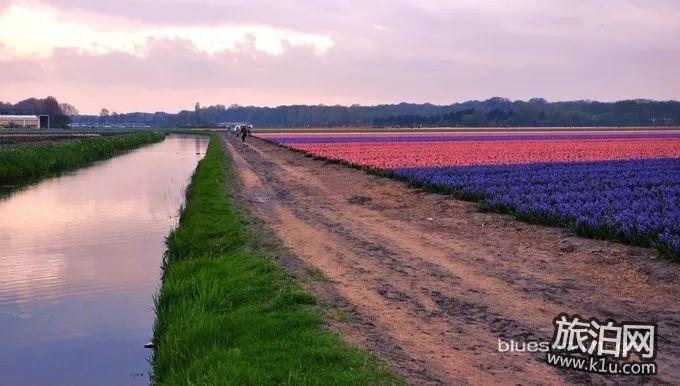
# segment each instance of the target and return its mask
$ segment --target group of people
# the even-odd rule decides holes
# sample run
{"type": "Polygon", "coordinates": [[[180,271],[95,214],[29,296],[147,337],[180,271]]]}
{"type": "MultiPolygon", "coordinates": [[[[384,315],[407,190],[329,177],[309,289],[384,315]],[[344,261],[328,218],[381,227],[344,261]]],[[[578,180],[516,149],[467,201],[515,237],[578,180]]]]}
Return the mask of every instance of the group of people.
{"type": "Polygon", "coordinates": [[[252,125],[237,125],[230,128],[229,128],[228,132],[231,136],[236,137],[240,137],[243,143],[247,137],[252,135],[252,125]]]}

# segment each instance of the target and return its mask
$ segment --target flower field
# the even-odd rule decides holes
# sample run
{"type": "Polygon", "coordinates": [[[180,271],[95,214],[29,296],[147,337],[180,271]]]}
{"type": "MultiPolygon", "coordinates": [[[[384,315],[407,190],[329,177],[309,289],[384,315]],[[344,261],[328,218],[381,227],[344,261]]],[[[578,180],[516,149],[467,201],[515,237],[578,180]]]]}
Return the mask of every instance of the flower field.
{"type": "Polygon", "coordinates": [[[680,258],[680,131],[578,132],[478,132],[396,133],[260,134],[261,138],[318,157],[384,171],[420,186],[480,202],[482,208],[511,214],[528,221],[568,227],[585,236],[623,241],[637,245],[654,246],[671,258],[680,258]]]}

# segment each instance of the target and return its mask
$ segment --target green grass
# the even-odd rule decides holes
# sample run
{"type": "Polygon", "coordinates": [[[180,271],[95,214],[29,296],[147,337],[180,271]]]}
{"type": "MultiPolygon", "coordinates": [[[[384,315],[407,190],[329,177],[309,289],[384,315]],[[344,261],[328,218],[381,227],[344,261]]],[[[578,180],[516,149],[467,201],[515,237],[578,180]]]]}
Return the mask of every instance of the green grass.
{"type": "Polygon", "coordinates": [[[39,144],[28,146],[0,146],[0,183],[10,183],[32,181],[66,171],[89,165],[93,162],[111,157],[123,151],[133,149],[149,143],[158,142],[164,138],[166,134],[159,132],[141,132],[130,134],[80,139],[66,142],[39,144]]]}
{"type": "Polygon", "coordinates": [[[227,187],[234,178],[231,161],[226,158],[217,136],[213,134],[205,157],[198,165],[186,194],[186,203],[177,229],[167,239],[168,251],[164,262],[162,285],[156,300],[157,319],[154,329],[153,383],[160,385],[282,384],[389,384],[401,383],[386,371],[381,361],[371,355],[343,343],[340,338],[322,328],[323,317],[315,298],[301,290],[297,281],[285,273],[253,245],[253,234],[246,219],[236,210],[227,195],[227,187]]]}

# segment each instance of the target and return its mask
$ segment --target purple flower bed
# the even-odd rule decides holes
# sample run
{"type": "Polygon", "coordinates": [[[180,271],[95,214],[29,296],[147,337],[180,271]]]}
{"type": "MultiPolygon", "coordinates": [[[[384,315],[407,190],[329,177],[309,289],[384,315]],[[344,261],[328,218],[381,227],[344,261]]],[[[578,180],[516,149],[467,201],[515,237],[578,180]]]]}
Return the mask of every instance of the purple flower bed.
{"type": "Polygon", "coordinates": [[[416,135],[372,135],[338,136],[329,135],[325,136],[278,136],[264,137],[268,140],[282,145],[289,144],[338,143],[373,143],[396,142],[423,142],[480,141],[517,140],[519,141],[534,140],[571,140],[594,139],[673,139],[680,138],[680,132],[670,132],[668,133],[580,133],[520,134],[490,134],[470,135],[448,134],[416,135]]]}
{"type": "Polygon", "coordinates": [[[519,218],[529,221],[570,227],[581,235],[624,241],[638,245],[655,246],[674,259],[680,258],[680,159],[655,159],[572,163],[546,163],[515,165],[497,165],[438,168],[399,168],[392,171],[398,176],[424,186],[456,195],[463,198],[480,202],[483,208],[514,214],[519,218]]]}

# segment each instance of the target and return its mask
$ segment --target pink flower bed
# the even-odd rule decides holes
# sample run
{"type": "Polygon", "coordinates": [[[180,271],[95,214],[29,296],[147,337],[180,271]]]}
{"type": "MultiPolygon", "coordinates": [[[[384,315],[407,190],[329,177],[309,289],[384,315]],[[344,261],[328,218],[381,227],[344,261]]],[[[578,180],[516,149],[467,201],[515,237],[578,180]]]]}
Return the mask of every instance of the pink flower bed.
{"type": "Polygon", "coordinates": [[[344,161],[354,164],[386,169],[401,167],[422,167],[495,164],[517,164],[541,162],[557,162],[663,158],[680,158],[680,139],[634,139],[610,140],[596,140],[516,141],[512,140],[445,142],[409,142],[345,143],[293,143],[286,146],[325,158],[344,161]]]}

